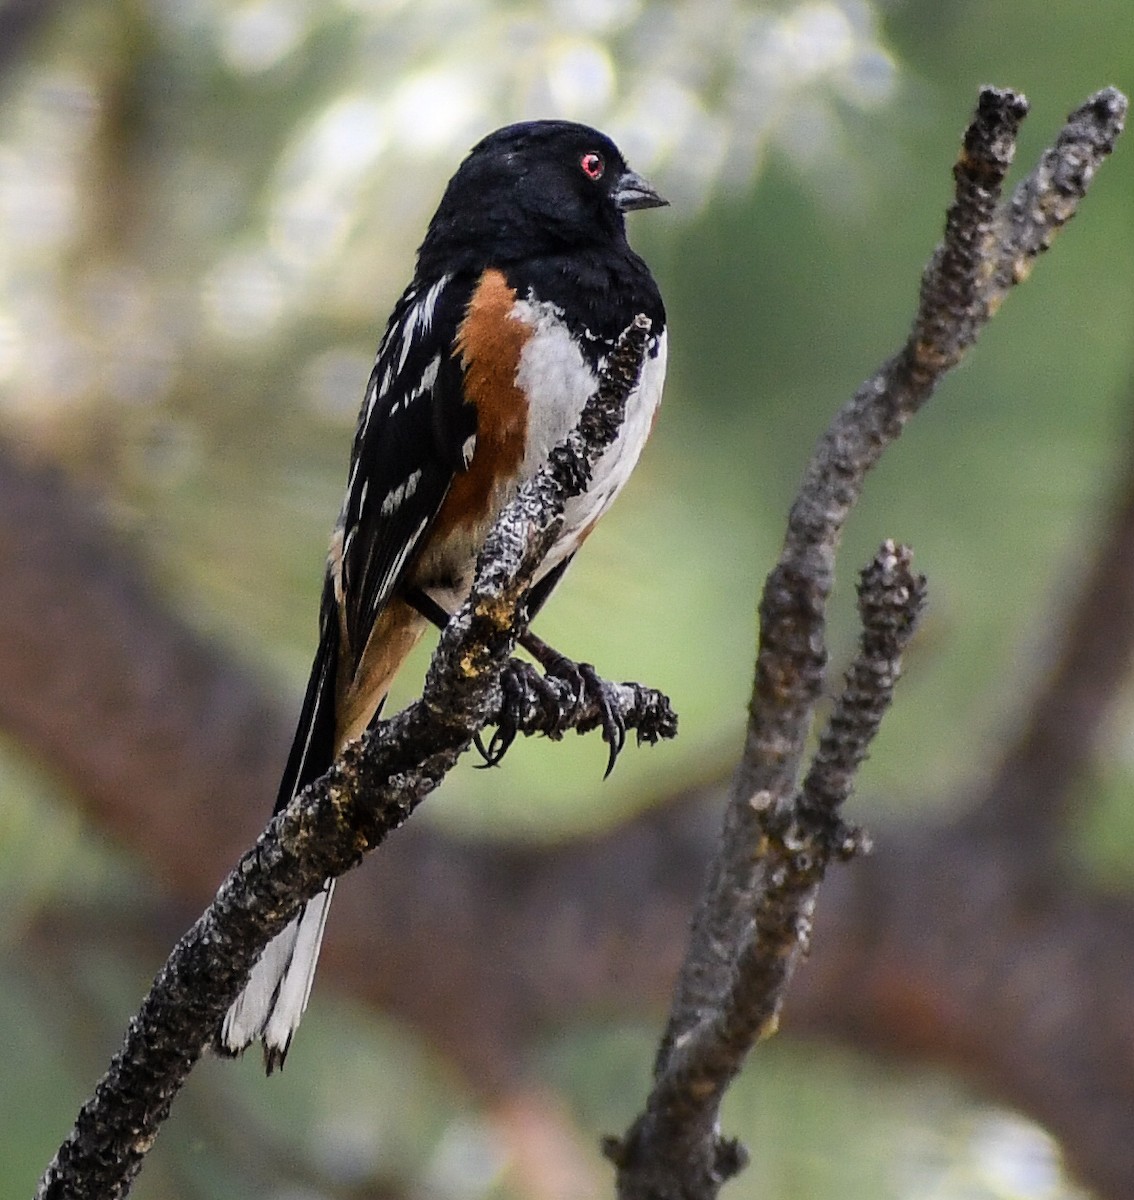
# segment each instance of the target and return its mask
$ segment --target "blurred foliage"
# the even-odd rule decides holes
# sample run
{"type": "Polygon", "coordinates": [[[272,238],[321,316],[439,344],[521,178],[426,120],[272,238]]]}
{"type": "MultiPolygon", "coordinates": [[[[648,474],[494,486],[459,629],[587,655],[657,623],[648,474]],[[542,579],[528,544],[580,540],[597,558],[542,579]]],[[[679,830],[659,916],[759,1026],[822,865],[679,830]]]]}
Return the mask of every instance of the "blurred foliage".
{"type": "MultiPolygon", "coordinates": [[[[616,677],[644,679],[671,692],[683,719],[678,744],[625,754],[612,782],[598,787],[604,755],[596,740],[518,746],[500,772],[461,771],[426,809],[449,826],[547,838],[608,821],[728,762],[739,744],[754,645],[754,600],[808,448],[831,412],[905,335],[920,271],[941,226],[958,139],[981,82],[1018,86],[1034,101],[1020,156],[1029,165],[1068,109],[1101,85],[1134,83],[1127,0],[1063,7],[1026,0],[791,3],[489,0],[248,0],[62,3],[0,81],[0,420],[4,434],[95,484],[184,617],[270,670],[297,704],[312,644],[323,547],[339,502],[355,408],[384,317],[411,270],[412,247],[465,146],[496,123],[559,114],[602,124],[676,203],[632,222],[632,239],[654,267],[670,307],[672,367],[663,421],[634,482],[539,621],[542,636],[616,677]]],[[[974,355],[883,462],[847,535],[836,614],[836,658],[851,653],[854,569],[885,535],[912,542],[931,583],[931,610],[867,775],[861,805],[922,812],[994,758],[1057,630],[1050,619],[1074,589],[1130,423],[1134,160],[1124,146],[1055,253],[994,321],[974,355]]],[[[265,1090],[254,1067],[207,1064],[194,1080],[134,1194],[142,1198],[244,1195],[257,1177],[268,1195],[332,1195],[325,1156],[452,1195],[452,1155],[490,1195],[499,1184],[490,1141],[425,1048],[318,995],[284,1081],[265,1090]],[[261,1129],[249,1142],[288,1146],[302,1182],[288,1189],[231,1128],[261,1129]]],[[[752,1139],[760,1165],[733,1187],[733,1195],[1067,1198],[1052,1150],[1037,1131],[973,1106],[944,1084],[793,1046],[773,1047],[733,1099],[728,1124],[752,1139]],[[1048,1171],[1004,1168],[1022,1144],[1048,1171]]],[[[19,936],[42,904],[74,901],[112,915],[124,889],[141,886],[15,753],[0,762],[0,866],[5,964],[0,970],[0,1192],[25,1195],[112,1048],[144,977],[101,952],[53,966],[19,936]]],[[[589,1132],[621,1127],[644,1086],[649,1032],[579,1028],[548,1047],[546,1066],[589,1132]]],[[[1084,824],[1083,855],[1117,881],[1129,878],[1134,740],[1117,730],[1099,767],[1101,803],[1084,824]]],[[[400,683],[407,698],[425,666],[421,656],[400,683]]]]}

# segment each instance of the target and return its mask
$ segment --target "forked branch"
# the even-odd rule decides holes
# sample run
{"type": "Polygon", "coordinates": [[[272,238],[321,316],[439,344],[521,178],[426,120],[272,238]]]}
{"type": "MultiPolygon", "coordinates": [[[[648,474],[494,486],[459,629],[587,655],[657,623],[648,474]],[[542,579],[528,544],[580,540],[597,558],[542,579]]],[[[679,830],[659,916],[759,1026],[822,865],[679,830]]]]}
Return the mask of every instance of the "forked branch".
{"type": "Polygon", "coordinates": [[[1128,101],[1114,89],[1103,89],[1072,114],[1055,143],[1005,203],[1000,196],[1028,103],[1009,89],[983,89],[954,171],[955,195],[947,215],[944,238],[923,275],[918,308],[907,343],[870,378],[835,417],[812,455],[792,509],[780,558],[767,580],[760,606],[760,637],[745,748],[732,785],[720,844],[696,916],[645,1110],[623,1138],[607,1141],[607,1152],[617,1165],[620,1200],[710,1200],[745,1161],[740,1147],[717,1132],[722,1096],[757,1038],[774,1027],[787,985],[806,944],[816,892],[830,858],[854,853],[861,840],[840,821],[839,810],[889,697],[889,683],[921,602],[923,583],[910,572],[907,553],[887,545],[870,570],[884,593],[882,625],[867,605],[863,649],[803,786],[798,781],[826,671],[825,615],[842,528],[870,469],[977,338],[1012,286],[1026,278],[1035,259],[1072,215],[1123,128],[1128,101]]]}

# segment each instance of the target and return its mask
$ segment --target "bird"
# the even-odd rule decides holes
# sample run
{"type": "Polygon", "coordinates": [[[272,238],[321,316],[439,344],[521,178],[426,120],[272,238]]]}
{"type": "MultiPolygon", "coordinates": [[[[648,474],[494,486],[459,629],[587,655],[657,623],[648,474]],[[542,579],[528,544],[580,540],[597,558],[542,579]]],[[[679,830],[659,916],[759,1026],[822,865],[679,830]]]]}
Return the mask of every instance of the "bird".
{"type": "MultiPolygon", "coordinates": [[[[277,797],[276,813],[329,768],[340,750],[376,721],[395,675],[429,624],[444,625],[470,592],[477,554],[502,508],[576,423],[620,334],[641,313],[651,322],[646,354],[617,439],[599,458],[586,491],[567,502],[559,534],[536,572],[527,605],[529,619],[540,609],[581,545],[627,481],[653,427],[663,388],[667,350],[664,303],[650,269],[626,240],[625,213],[667,205],[653,186],[630,168],[612,139],[592,127],[564,120],[535,120],[505,126],[477,142],[452,176],[418,250],[414,277],[393,308],[365,390],[353,442],[345,497],[328,552],[319,616],[319,640],[297,728],[277,797]]],[[[268,1074],[282,1066],[309,998],[334,882],[330,881],[265,948],[220,1027],[217,1049],[232,1056],[261,1040],[268,1074]]],[[[524,642],[546,671],[592,678],[531,634],[524,642]]],[[[608,725],[612,765],[618,749],[608,725]]]]}

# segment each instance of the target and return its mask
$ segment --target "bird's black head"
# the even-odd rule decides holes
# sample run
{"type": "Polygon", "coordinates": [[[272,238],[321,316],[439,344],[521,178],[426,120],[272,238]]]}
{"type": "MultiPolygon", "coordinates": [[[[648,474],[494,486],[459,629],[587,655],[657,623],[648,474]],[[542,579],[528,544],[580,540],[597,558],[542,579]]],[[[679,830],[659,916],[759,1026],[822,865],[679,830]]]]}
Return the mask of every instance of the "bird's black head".
{"type": "Polygon", "coordinates": [[[509,125],[489,135],[473,148],[449,183],[419,252],[419,272],[427,274],[458,269],[469,269],[578,248],[625,243],[624,212],[667,204],[646,181],[630,170],[616,145],[601,132],[579,123],[546,120],[509,125]]]}

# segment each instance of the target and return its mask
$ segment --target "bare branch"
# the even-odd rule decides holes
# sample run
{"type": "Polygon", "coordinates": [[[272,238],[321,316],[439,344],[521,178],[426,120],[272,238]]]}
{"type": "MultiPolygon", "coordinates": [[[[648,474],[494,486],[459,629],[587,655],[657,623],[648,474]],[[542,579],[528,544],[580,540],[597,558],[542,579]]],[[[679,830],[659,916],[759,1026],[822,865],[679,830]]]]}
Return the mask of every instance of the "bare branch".
{"type": "Polygon", "coordinates": [[[794,839],[809,832],[798,802],[797,776],[826,669],[825,608],[844,521],[861,491],[866,474],[951,367],[958,363],[1013,284],[1026,277],[1027,266],[1068,219],[1124,125],[1126,98],[1108,88],[1072,115],[1056,144],[1003,208],[999,198],[1027,105],[1022,95],[986,87],[954,170],[956,189],[941,245],[924,273],[917,315],[907,344],[871,378],[836,416],[812,456],[791,512],[781,557],[766,583],[760,607],[760,640],[745,751],[733,782],[721,842],[698,912],[655,1068],[655,1084],[645,1111],[621,1142],[607,1146],[619,1169],[619,1195],[625,1200],[709,1200],[744,1162],[736,1146],[716,1133],[723,1080],[735,1074],[757,1034],[770,1029],[808,933],[815,894],[831,845],[794,839]],[[758,1018],[725,1039],[706,1033],[733,1012],[739,991],[758,1018]],[[777,962],[754,991],[750,962],[761,946],[774,949],[777,962]],[[691,1048],[704,1046],[711,1055],[727,1040],[731,1061],[690,1065],[691,1048]]]}
{"type": "Polygon", "coordinates": [[[853,777],[890,704],[902,659],[925,599],[925,579],[912,573],[910,552],[887,541],[863,573],[860,585],[861,647],[825,731],[812,768],[790,812],[766,806],[760,811],[764,829],[758,849],[764,875],[761,892],[735,961],[733,976],[717,1008],[670,1047],[645,1111],[623,1141],[608,1138],[603,1147],[620,1169],[620,1194],[665,1197],[715,1195],[721,1184],[745,1166],[746,1154],[737,1141],[716,1134],[718,1106],[753,1042],[775,1031],[784,994],[800,955],[806,951],[817,891],[831,857],[848,858],[865,847],[862,836],[842,823],[838,811],[850,794],[853,777]],[[627,1175],[634,1191],[622,1190],[627,1175]]]}
{"type": "Polygon", "coordinates": [[[851,795],[854,776],[863,761],[889,707],[901,669],[901,659],[926,600],[926,578],[913,572],[910,548],[887,541],[863,573],[858,586],[859,611],[863,627],[860,651],[847,674],[843,690],[828,721],[803,786],[800,803],[807,812],[836,824],[840,808],[851,795]]]}
{"type": "Polygon", "coordinates": [[[42,1200],[110,1200],[126,1193],[182,1085],[245,980],[259,950],[331,876],[340,876],[404,822],[494,715],[500,703],[499,678],[522,628],[522,605],[534,573],[556,533],[565,501],[585,487],[596,459],[616,437],[646,351],[650,322],[641,316],[625,331],[575,429],[553,452],[547,465],[519,492],[491,531],[479,560],[472,594],[442,633],[420,700],[348,747],[329,771],[280,812],[222,885],[212,905],[179,942],[128,1029],[125,1042],[42,1179],[36,1194],[42,1200]]]}

